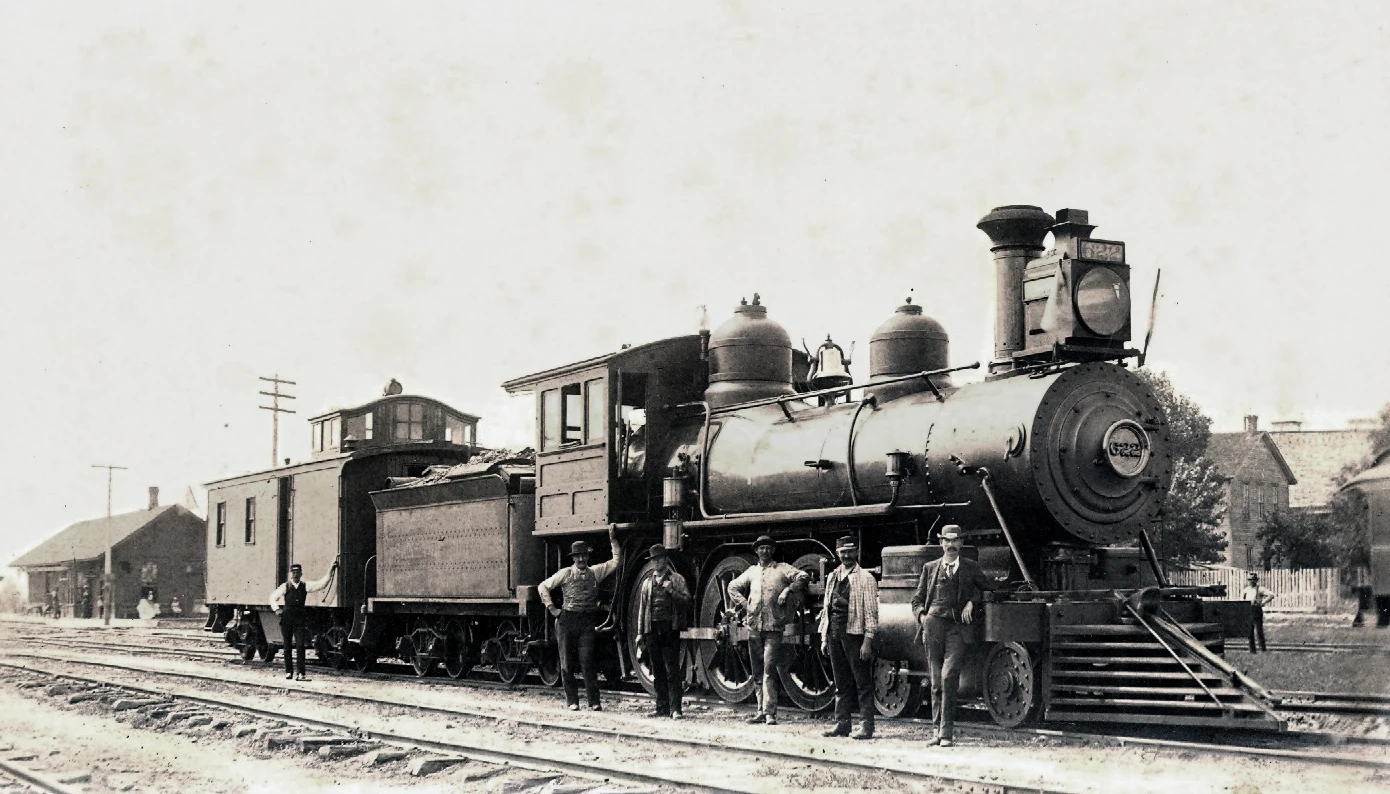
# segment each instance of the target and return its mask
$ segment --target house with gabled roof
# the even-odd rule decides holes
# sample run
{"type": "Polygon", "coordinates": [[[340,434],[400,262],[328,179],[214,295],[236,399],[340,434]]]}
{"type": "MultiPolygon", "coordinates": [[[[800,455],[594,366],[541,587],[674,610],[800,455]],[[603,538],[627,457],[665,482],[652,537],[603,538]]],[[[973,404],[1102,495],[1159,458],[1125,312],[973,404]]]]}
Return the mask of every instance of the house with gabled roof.
{"type": "Polygon", "coordinates": [[[71,524],[9,564],[26,572],[29,609],[66,617],[101,618],[106,592],[102,587],[106,550],[110,546],[115,618],[135,618],[137,603],[147,594],[161,607],[162,614],[172,614],[175,599],[186,615],[205,599],[205,579],[207,521],[181,505],[159,506],[157,488],[151,488],[149,508],[71,524]]]}
{"type": "Polygon", "coordinates": [[[1346,468],[1360,465],[1375,451],[1370,448],[1371,434],[1376,424],[1374,420],[1351,420],[1349,429],[1329,430],[1304,430],[1301,422],[1292,421],[1274,422],[1270,434],[1278,445],[1300,482],[1290,492],[1290,508],[1314,512],[1325,512],[1339,486],[1339,480],[1346,468]]]}
{"type": "Polygon", "coordinates": [[[1259,567],[1262,548],[1257,536],[1265,518],[1277,510],[1289,508],[1290,490],[1298,480],[1271,434],[1257,430],[1254,417],[1246,417],[1245,431],[1237,433],[1213,433],[1205,455],[1213,461],[1226,482],[1228,508],[1221,527],[1227,541],[1226,560],[1228,564],[1248,569],[1259,567]]]}

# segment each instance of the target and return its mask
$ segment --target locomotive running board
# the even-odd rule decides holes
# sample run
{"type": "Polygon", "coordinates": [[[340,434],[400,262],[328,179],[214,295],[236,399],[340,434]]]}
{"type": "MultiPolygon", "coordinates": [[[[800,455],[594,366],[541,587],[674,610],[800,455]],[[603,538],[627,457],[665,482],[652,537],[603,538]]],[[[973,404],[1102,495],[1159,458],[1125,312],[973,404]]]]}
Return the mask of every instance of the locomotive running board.
{"type": "Polygon", "coordinates": [[[1120,609],[1135,621],[1116,625],[1053,625],[1050,634],[1052,650],[1046,668],[1045,716],[1048,721],[1100,722],[1221,727],[1281,731],[1287,726],[1273,710],[1274,697],[1223,660],[1211,647],[1224,648],[1224,638],[1219,624],[1204,623],[1186,627],[1161,611],[1146,616],[1126,602],[1120,609]]]}

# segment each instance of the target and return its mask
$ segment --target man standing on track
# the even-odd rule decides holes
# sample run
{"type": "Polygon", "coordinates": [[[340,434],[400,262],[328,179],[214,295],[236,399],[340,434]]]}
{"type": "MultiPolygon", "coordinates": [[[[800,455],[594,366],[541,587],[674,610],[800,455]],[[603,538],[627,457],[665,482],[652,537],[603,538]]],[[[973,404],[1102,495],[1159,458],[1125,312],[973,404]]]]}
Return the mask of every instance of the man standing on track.
{"type": "Polygon", "coordinates": [[[859,566],[859,545],[855,538],[846,536],[837,540],[836,549],[842,564],[826,576],[824,602],[820,620],[821,652],[831,658],[836,693],[835,702],[836,725],[822,735],[829,737],[842,737],[851,735],[852,715],[857,705],[861,719],[861,728],[851,738],[865,740],[873,738],[875,713],[871,662],[873,654],[872,643],[878,624],[878,604],[877,583],[872,574],[859,566]]]}
{"type": "Polygon", "coordinates": [[[541,601],[556,619],[557,631],[560,649],[561,673],[568,708],[573,711],[579,710],[578,690],[573,675],[576,664],[582,669],[589,710],[601,711],[595,656],[596,628],[601,617],[598,587],[601,582],[616,571],[620,563],[622,550],[616,538],[615,528],[610,525],[609,534],[612,558],[595,566],[588,565],[592,548],[586,541],[575,541],[571,547],[572,565],[562,569],[541,583],[538,588],[541,601]],[[551,593],[559,587],[563,597],[563,608],[555,608],[551,593]]]}
{"type": "Polygon", "coordinates": [[[651,546],[650,557],[654,567],[652,574],[641,584],[637,606],[638,624],[652,669],[655,691],[655,709],[649,716],[682,719],[682,697],[684,684],[680,661],[681,655],[680,632],[686,625],[686,617],[690,602],[690,594],[685,578],[674,569],[668,550],[660,543],[651,546]]]}
{"type": "Polygon", "coordinates": [[[778,701],[777,662],[787,621],[786,606],[790,594],[805,587],[810,575],[788,564],[774,561],[775,541],[765,534],[755,541],[753,548],[759,560],[729,585],[728,596],[738,609],[746,610],[746,624],[750,632],[749,642],[753,679],[759,682],[757,693],[758,712],[747,721],[751,724],[777,724],[778,701]]]}
{"type": "Polygon", "coordinates": [[[938,730],[933,744],[949,747],[953,744],[954,722],[961,669],[966,657],[968,645],[975,641],[975,633],[972,625],[982,609],[983,593],[990,585],[982,569],[976,562],[961,557],[963,539],[958,525],[946,525],[941,529],[940,540],[943,558],[924,565],[911,604],[927,649],[930,674],[933,719],[938,730]]]}
{"type": "Polygon", "coordinates": [[[1256,641],[1258,637],[1259,652],[1267,652],[1263,620],[1263,607],[1276,598],[1273,592],[1259,585],[1259,575],[1253,572],[1248,575],[1248,583],[1242,592],[1242,600],[1252,603],[1252,620],[1249,638],[1249,649],[1252,654],[1256,653],[1256,641]]]}
{"type": "Polygon", "coordinates": [[[290,566],[288,581],[280,585],[269,597],[269,603],[279,617],[281,633],[284,644],[283,652],[287,679],[296,678],[293,663],[297,661],[298,681],[308,681],[305,672],[305,656],[308,637],[307,593],[323,590],[327,588],[338,566],[336,559],[326,576],[321,579],[310,582],[301,582],[302,566],[296,563],[290,566]]]}

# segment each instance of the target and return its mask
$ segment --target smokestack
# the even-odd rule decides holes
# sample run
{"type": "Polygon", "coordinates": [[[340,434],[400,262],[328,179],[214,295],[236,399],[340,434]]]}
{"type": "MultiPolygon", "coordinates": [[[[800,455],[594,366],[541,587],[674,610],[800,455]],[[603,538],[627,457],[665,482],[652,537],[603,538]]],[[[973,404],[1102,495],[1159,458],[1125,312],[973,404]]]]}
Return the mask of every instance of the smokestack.
{"type": "Polygon", "coordinates": [[[978,223],[977,227],[990,237],[996,265],[996,316],[994,364],[1012,366],[1012,353],[1024,350],[1023,273],[1028,262],[1043,251],[1042,242],[1055,221],[1051,215],[1033,205],[1008,205],[996,208],[978,223]]]}
{"type": "Polygon", "coordinates": [[[1253,434],[1258,432],[1258,415],[1244,415],[1244,429],[1247,434],[1253,434]]]}
{"type": "Polygon", "coordinates": [[[148,487],[149,499],[149,510],[155,510],[159,505],[159,488],[154,486],[148,487]]]}

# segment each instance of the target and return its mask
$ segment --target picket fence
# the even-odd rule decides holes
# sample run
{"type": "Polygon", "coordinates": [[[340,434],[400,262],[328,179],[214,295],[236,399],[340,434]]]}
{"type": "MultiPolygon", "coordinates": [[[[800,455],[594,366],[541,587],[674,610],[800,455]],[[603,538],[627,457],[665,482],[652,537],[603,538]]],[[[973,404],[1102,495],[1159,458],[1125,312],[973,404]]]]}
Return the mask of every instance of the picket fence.
{"type": "MultiPolygon", "coordinates": [[[[1275,594],[1275,599],[1266,607],[1267,611],[1338,613],[1356,610],[1356,601],[1342,581],[1341,572],[1334,568],[1294,570],[1283,569],[1257,570],[1261,585],[1275,594]]],[[[1226,585],[1229,597],[1238,599],[1247,582],[1248,570],[1230,567],[1169,571],[1169,577],[1174,585],[1226,585]]]]}

